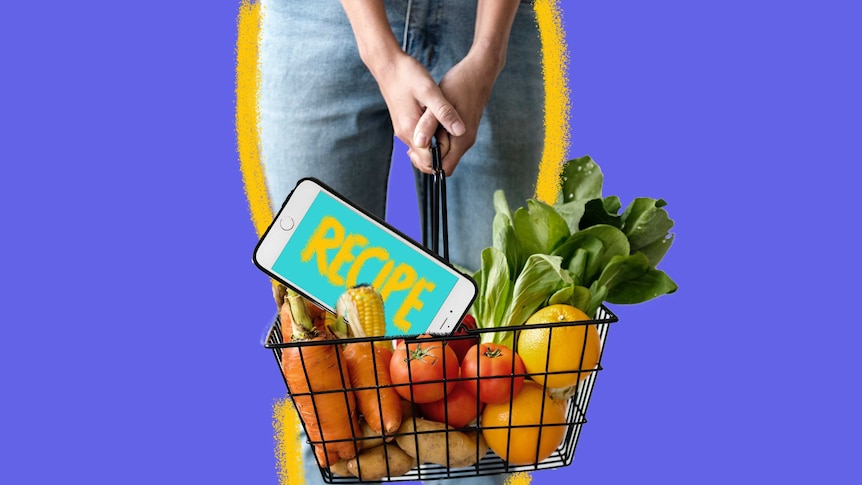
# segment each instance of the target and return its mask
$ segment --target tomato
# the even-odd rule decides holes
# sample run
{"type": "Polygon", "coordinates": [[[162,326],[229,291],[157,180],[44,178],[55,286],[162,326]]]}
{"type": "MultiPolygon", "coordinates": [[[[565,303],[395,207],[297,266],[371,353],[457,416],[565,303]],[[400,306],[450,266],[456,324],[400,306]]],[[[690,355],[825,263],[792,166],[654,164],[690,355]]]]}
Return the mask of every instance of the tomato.
{"type": "Polygon", "coordinates": [[[484,343],[470,348],[461,365],[462,376],[470,379],[463,381],[467,389],[482,402],[499,404],[507,402],[513,397],[519,393],[524,381],[525,367],[519,355],[506,345],[491,343],[484,343]]]}
{"type": "Polygon", "coordinates": [[[456,379],[459,374],[459,363],[457,357],[452,349],[441,341],[435,341],[409,343],[401,342],[394,352],[390,362],[390,376],[395,389],[402,398],[417,403],[427,403],[437,401],[444,398],[444,393],[452,391],[458,381],[450,380],[444,383],[444,379],[456,379]]]}
{"type": "MultiPolygon", "coordinates": [[[[454,350],[459,362],[462,361],[468,350],[474,345],[479,343],[478,335],[468,338],[447,339],[447,344],[454,350]]],[[[472,315],[467,314],[465,316],[452,334],[454,336],[468,335],[468,330],[477,328],[476,321],[472,315]]]]}
{"type": "Polygon", "coordinates": [[[478,401],[474,395],[465,388],[464,381],[459,381],[453,390],[447,394],[446,398],[436,401],[419,405],[422,416],[436,422],[446,423],[455,428],[460,428],[466,426],[477,417],[484,407],[484,403],[478,401]]]}

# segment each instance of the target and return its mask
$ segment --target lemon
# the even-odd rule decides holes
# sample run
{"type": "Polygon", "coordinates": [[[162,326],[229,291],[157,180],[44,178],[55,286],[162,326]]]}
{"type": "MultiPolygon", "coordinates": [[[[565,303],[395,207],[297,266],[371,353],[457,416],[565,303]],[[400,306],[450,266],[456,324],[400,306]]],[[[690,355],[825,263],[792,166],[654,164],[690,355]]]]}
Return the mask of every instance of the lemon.
{"type": "Polygon", "coordinates": [[[565,408],[564,402],[554,401],[539,384],[526,380],[522,389],[510,402],[486,405],[482,413],[483,436],[489,447],[498,455],[512,465],[526,465],[540,462],[549,457],[559,446],[562,442],[566,431],[565,408]],[[510,443],[509,436],[513,438],[510,443]]]}
{"type": "MultiPolygon", "coordinates": [[[[597,366],[601,350],[600,338],[595,325],[573,325],[548,328],[540,328],[521,330],[518,337],[518,353],[521,357],[527,370],[533,380],[550,388],[565,388],[576,384],[587,377],[597,366]]],[[[557,304],[545,307],[539,310],[528,319],[525,325],[532,325],[542,323],[567,322],[581,321],[590,319],[582,310],[569,305],[557,304]]]]}

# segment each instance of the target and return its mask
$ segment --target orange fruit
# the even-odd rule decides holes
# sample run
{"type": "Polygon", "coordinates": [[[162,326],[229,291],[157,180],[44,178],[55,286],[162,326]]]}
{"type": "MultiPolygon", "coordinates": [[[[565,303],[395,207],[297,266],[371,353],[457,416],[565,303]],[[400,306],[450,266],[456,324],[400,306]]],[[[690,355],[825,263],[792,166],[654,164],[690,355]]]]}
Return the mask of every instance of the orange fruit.
{"type": "MultiPolygon", "coordinates": [[[[598,363],[601,350],[600,338],[595,325],[574,325],[549,328],[528,329],[519,331],[517,352],[521,357],[527,371],[535,381],[552,389],[570,387],[585,379],[598,363]],[[558,374],[548,374],[554,372],[562,372],[558,374]]],[[[542,323],[567,322],[591,320],[584,312],[573,306],[561,304],[555,304],[540,309],[529,318],[525,325],[542,323]]]]}
{"type": "Polygon", "coordinates": [[[481,422],[483,435],[489,447],[499,456],[513,465],[525,465],[537,463],[549,457],[561,444],[566,431],[565,420],[565,401],[557,401],[552,399],[541,386],[531,381],[525,381],[521,390],[510,402],[497,404],[487,404],[482,413],[481,422]],[[511,432],[511,444],[508,439],[511,432]]]}

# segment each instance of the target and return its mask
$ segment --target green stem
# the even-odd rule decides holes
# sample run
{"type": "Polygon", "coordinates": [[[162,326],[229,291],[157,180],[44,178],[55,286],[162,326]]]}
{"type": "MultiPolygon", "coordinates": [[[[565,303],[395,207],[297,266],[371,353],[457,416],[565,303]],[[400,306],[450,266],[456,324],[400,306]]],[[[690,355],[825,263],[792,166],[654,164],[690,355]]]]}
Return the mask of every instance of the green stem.
{"type": "Polygon", "coordinates": [[[297,340],[306,340],[318,336],[312,319],[309,314],[304,298],[293,290],[288,288],[285,295],[285,302],[288,306],[290,312],[292,323],[292,339],[297,340]]]}

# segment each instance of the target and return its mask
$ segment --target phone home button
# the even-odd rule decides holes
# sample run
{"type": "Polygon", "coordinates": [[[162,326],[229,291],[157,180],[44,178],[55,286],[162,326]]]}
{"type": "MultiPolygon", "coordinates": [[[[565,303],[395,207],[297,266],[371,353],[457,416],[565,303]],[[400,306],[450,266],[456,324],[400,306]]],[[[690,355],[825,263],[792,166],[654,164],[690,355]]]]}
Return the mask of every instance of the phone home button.
{"type": "Polygon", "coordinates": [[[294,221],[291,217],[287,216],[281,218],[279,224],[282,229],[286,231],[291,231],[294,227],[294,221]]]}

